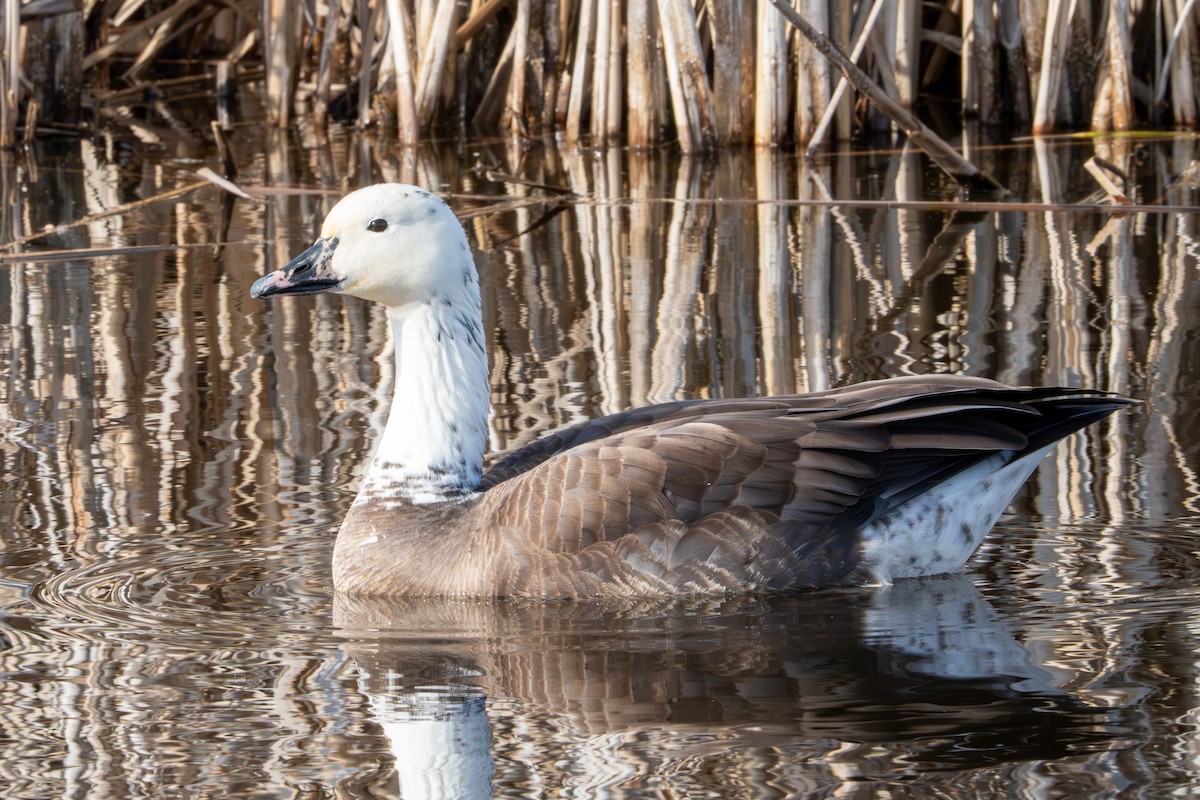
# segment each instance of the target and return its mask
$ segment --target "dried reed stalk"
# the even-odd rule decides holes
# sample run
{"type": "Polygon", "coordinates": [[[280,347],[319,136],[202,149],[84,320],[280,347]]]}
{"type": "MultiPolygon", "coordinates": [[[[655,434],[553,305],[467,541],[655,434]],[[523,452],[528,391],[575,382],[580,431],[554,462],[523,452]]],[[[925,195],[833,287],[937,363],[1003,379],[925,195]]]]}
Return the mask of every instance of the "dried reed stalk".
{"type": "Polygon", "coordinates": [[[446,69],[450,47],[454,40],[458,5],[457,0],[439,0],[431,25],[429,39],[422,53],[416,91],[416,107],[418,121],[422,129],[427,129],[432,122],[436,104],[441,88],[443,76],[446,69]]]}
{"type": "Polygon", "coordinates": [[[608,41],[609,52],[608,56],[609,66],[608,78],[603,87],[607,94],[606,102],[608,109],[606,116],[606,123],[603,127],[603,136],[605,143],[612,144],[619,143],[623,133],[624,116],[623,112],[624,88],[622,60],[624,38],[622,34],[622,0],[608,0],[611,7],[609,16],[610,26],[608,41]]]}
{"type": "Polygon", "coordinates": [[[482,98],[471,121],[479,130],[491,130],[495,128],[504,114],[508,86],[510,81],[515,43],[513,36],[509,36],[482,98]]]}
{"type": "MultiPolygon", "coordinates": [[[[264,0],[262,8],[262,44],[266,79],[267,115],[270,122],[280,128],[287,127],[290,123],[293,110],[293,99],[297,78],[297,61],[300,27],[299,10],[294,2],[287,0],[264,0]]],[[[189,4],[194,0],[179,0],[189,4]]]]}
{"type": "MultiPolygon", "coordinates": [[[[199,2],[199,0],[180,0],[162,11],[126,29],[115,39],[96,49],[85,57],[83,63],[83,69],[88,70],[119,52],[128,44],[144,35],[146,31],[157,28],[169,20],[173,19],[184,13],[199,2]]],[[[266,5],[262,11],[266,14],[266,5]]]]}
{"type": "Polygon", "coordinates": [[[123,27],[133,15],[145,4],[146,0],[126,0],[111,18],[112,24],[117,27],[123,27]]]}
{"type": "Polygon", "coordinates": [[[1057,116],[1057,110],[1064,74],[1071,15],[1074,4],[1071,0],[1051,0],[1045,19],[1046,23],[1037,86],[1033,125],[1034,136],[1053,132],[1057,116]]]}
{"type": "Polygon", "coordinates": [[[374,61],[375,37],[381,6],[372,4],[369,0],[358,0],[357,20],[361,37],[358,79],[358,98],[357,123],[361,128],[371,123],[371,107],[370,100],[375,83],[374,72],[374,61]]]}
{"type": "Polygon", "coordinates": [[[713,33],[713,96],[715,105],[717,134],[721,143],[751,141],[754,129],[755,68],[754,55],[755,0],[727,0],[712,4],[710,11],[713,33]]]}
{"type": "Polygon", "coordinates": [[[16,131],[20,85],[20,0],[4,0],[3,34],[4,52],[0,60],[0,149],[9,149],[17,144],[16,131]]]}
{"type": "Polygon", "coordinates": [[[608,91],[611,71],[615,66],[612,61],[612,45],[610,40],[615,34],[614,28],[620,28],[619,16],[614,27],[612,0],[596,0],[596,20],[590,125],[592,141],[595,146],[606,146],[609,127],[609,116],[613,109],[610,104],[611,97],[608,91]]]}
{"type": "Polygon", "coordinates": [[[1198,116],[1194,69],[1197,62],[1195,25],[1189,28],[1186,23],[1191,17],[1197,0],[1187,0],[1178,8],[1179,0],[1169,0],[1161,4],[1166,25],[1173,31],[1163,61],[1156,72],[1153,103],[1153,120],[1158,122],[1159,108],[1163,106],[1168,73],[1172,96],[1171,109],[1174,124],[1179,127],[1197,128],[1198,116]]]}
{"type": "Polygon", "coordinates": [[[708,152],[714,150],[717,142],[712,98],[706,75],[694,10],[687,0],[658,0],[659,15],[670,84],[675,121],[681,148],[685,153],[708,152]]]}
{"type": "Polygon", "coordinates": [[[786,30],[783,17],[771,9],[766,2],[760,2],[758,10],[756,46],[756,75],[754,141],[756,145],[775,145],[781,142],[786,133],[787,64],[786,45],[786,30]]]}
{"type": "Polygon", "coordinates": [[[595,17],[595,4],[604,0],[582,0],[578,10],[576,41],[573,54],[574,62],[572,69],[565,135],[568,144],[576,143],[579,139],[582,131],[582,122],[589,81],[588,77],[592,63],[591,52],[593,45],[593,25],[595,17]]]}
{"type": "Polygon", "coordinates": [[[561,8],[559,0],[544,0],[543,11],[543,53],[544,59],[541,110],[541,126],[543,134],[557,128],[557,99],[562,73],[562,41],[561,8]]]}
{"type": "Polygon", "coordinates": [[[995,21],[992,0],[964,0],[962,23],[963,51],[961,60],[963,112],[965,116],[976,117],[985,124],[994,125],[999,124],[1001,104],[997,92],[997,78],[999,66],[997,56],[995,21]]]}
{"type": "MultiPolygon", "coordinates": [[[[875,34],[869,39],[868,46],[871,58],[870,63],[875,86],[894,101],[899,101],[896,94],[895,55],[894,17],[884,16],[885,25],[878,25],[875,34]]],[[[894,122],[874,104],[864,110],[862,125],[864,132],[883,132],[895,127],[894,122]]]]}
{"type": "Polygon", "coordinates": [[[530,34],[531,0],[516,0],[516,16],[510,36],[513,44],[512,66],[510,70],[507,98],[501,125],[513,138],[525,138],[528,134],[525,113],[526,109],[527,63],[530,56],[530,34]]]}
{"type": "Polygon", "coordinates": [[[340,0],[333,0],[327,4],[321,36],[321,44],[317,72],[317,84],[314,96],[314,115],[320,124],[323,124],[328,114],[328,110],[331,99],[332,86],[335,70],[335,50],[338,40],[339,22],[342,5],[340,0]]]}
{"type": "Polygon", "coordinates": [[[1010,90],[1009,100],[1017,120],[1021,123],[1027,123],[1031,118],[1030,86],[1029,81],[1028,62],[1019,3],[1015,0],[1006,0],[1000,4],[998,12],[997,37],[1004,51],[1010,90]]]}
{"type": "Polygon", "coordinates": [[[390,31],[389,38],[394,65],[397,97],[397,118],[399,139],[403,144],[414,145],[419,141],[420,131],[417,112],[408,34],[409,26],[406,6],[399,0],[387,0],[387,11],[390,31]]]}
{"type": "MultiPolygon", "coordinates": [[[[932,27],[923,30],[922,35],[931,42],[940,46],[934,48],[927,61],[921,77],[921,88],[930,88],[938,85],[945,77],[947,61],[955,54],[961,55],[961,36],[956,37],[958,45],[956,50],[950,43],[952,34],[955,30],[961,31],[961,0],[948,0],[943,5],[932,27]]],[[[1038,3],[1046,0],[1003,0],[1004,5],[1011,5],[1017,2],[1027,2],[1038,3]]]]}
{"type": "MultiPolygon", "coordinates": [[[[894,68],[898,101],[906,108],[912,108],[916,101],[918,88],[917,73],[919,62],[919,48],[921,36],[921,0],[896,0],[895,50],[895,63],[894,68]]],[[[858,56],[852,56],[856,61],[858,56]]],[[[964,30],[966,25],[964,16],[964,30]]]]}
{"type": "MultiPolygon", "coordinates": [[[[85,35],[82,12],[74,10],[74,6],[63,7],[60,0],[49,2],[27,3],[20,8],[22,20],[20,78],[29,100],[38,100],[40,117],[50,121],[49,127],[58,128],[63,125],[75,125],[80,119],[84,87],[82,65],[85,49],[85,35]]],[[[27,140],[31,134],[28,119],[25,124],[27,140]]]]}
{"type": "Polygon", "coordinates": [[[626,79],[627,125],[626,142],[631,148],[642,149],[655,145],[659,137],[659,116],[655,98],[654,85],[661,80],[661,69],[657,62],[657,49],[655,45],[655,14],[652,8],[652,0],[628,0],[626,7],[626,25],[628,48],[626,79]]]}
{"type": "Polygon", "coordinates": [[[166,44],[183,33],[216,14],[217,8],[213,7],[202,8],[198,15],[186,20],[182,19],[190,6],[175,5],[169,10],[173,12],[158,25],[148,43],[143,47],[134,63],[123,76],[126,80],[136,79],[159,53],[166,44]]]}
{"type": "Polygon", "coordinates": [[[1045,41],[1047,6],[1047,0],[1019,0],[1020,6],[1019,16],[1022,22],[1022,36],[1024,40],[1024,52],[1026,57],[1027,83],[1030,94],[1030,118],[1032,118],[1036,107],[1043,55],[1045,50],[1045,41]]]}
{"type": "MultiPolygon", "coordinates": [[[[808,141],[831,101],[832,80],[829,61],[820,55],[816,48],[803,37],[797,37],[797,79],[795,107],[795,137],[801,141],[808,141]]],[[[828,16],[826,0],[807,0],[803,5],[809,12],[807,17],[816,29],[826,32],[830,30],[830,20],[828,16]]]]}
{"type": "Polygon", "coordinates": [[[557,18],[547,18],[545,0],[531,0],[529,18],[527,51],[529,55],[523,70],[525,85],[522,115],[525,120],[526,136],[533,138],[541,137],[553,130],[552,125],[543,126],[543,120],[547,119],[543,104],[546,98],[545,82],[547,73],[546,38],[547,31],[557,24],[557,18]]]}
{"type": "Polygon", "coordinates": [[[1108,0],[1108,19],[1105,38],[1105,65],[1092,119],[1092,130],[1127,130],[1135,126],[1130,67],[1132,55],[1131,51],[1130,12],[1129,0],[1108,0]]]}

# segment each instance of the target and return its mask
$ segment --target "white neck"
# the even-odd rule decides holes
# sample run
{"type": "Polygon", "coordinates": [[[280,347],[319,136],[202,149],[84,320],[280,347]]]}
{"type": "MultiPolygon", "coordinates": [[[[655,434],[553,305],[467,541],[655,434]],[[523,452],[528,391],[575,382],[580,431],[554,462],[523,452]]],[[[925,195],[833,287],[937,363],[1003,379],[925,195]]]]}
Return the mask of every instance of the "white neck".
{"type": "Polygon", "coordinates": [[[489,381],[477,282],[472,281],[452,296],[445,294],[400,308],[387,308],[395,347],[396,367],[395,390],[388,421],[371,467],[367,471],[358,500],[388,500],[427,503],[455,500],[478,489],[481,481],[483,456],[487,440],[489,405],[489,381]]]}

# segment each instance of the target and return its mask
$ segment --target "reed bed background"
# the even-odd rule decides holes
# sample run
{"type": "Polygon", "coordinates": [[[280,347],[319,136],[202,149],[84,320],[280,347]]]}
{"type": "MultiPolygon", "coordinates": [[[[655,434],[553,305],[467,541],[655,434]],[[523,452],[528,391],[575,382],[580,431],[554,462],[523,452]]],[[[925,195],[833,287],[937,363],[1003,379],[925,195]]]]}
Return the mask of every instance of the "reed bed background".
{"type": "MultiPolygon", "coordinates": [[[[571,144],[649,146],[674,139],[688,153],[736,143],[813,145],[888,127],[889,121],[837,85],[840,75],[768,0],[303,0],[229,0],[223,3],[165,0],[0,0],[4,44],[0,64],[0,147],[38,136],[83,130],[82,122],[128,118],[130,105],[145,104],[168,116],[173,102],[215,94],[217,119],[227,127],[238,115],[232,100],[238,85],[261,84],[266,118],[283,127],[302,117],[383,127],[408,144],[436,135],[504,135],[521,140],[557,136],[571,144]]],[[[887,94],[904,106],[1042,134],[1065,129],[1124,130],[1146,125],[1196,129],[1200,59],[1195,0],[791,0],[802,16],[855,57],[887,94]]]]}

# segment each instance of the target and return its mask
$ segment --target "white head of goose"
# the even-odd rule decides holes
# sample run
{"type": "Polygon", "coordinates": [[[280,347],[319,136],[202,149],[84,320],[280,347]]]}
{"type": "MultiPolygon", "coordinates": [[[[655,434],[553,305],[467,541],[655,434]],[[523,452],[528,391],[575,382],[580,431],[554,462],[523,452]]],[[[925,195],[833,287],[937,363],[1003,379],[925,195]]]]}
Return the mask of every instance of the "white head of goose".
{"type": "Polygon", "coordinates": [[[638,408],[562,429],[500,459],[484,472],[489,390],[478,278],[463,229],[449,207],[428,192],[410,185],[380,184],[350,193],[329,212],[317,242],[285,267],[256,281],[253,297],[334,291],[386,305],[397,359],[395,394],[382,441],[339,532],[333,558],[336,590],[380,595],[509,596],[581,598],[772,591],[854,583],[875,583],[960,570],[1039,462],[1061,438],[1131,402],[1123,398],[1079,389],[1011,387],[985,379],[942,375],[888,379],[817,393],[762,398],[683,401],[638,408]]]}

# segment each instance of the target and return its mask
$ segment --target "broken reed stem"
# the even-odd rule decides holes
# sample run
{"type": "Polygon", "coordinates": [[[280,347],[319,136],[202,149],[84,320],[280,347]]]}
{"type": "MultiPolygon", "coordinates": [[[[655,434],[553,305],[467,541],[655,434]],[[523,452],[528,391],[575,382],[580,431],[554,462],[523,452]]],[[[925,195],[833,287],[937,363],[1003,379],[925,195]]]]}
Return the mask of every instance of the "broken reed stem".
{"type": "MultiPolygon", "coordinates": [[[[122,77],[129,81],[136,78],[165,45],[176,33],[176,23],[190,7],[190,3],[180,2],[168,9],[171,13],[157,26],[149,41],[143,48],[135,62],[125,73],[122,77]]],[[[215,13],[215,9],[207,8],[203,13],[215,13]]]]}
{"type": "MultiPolygon", "coordinates": [[[[49,263],[61,261],[70,261],[113,256],[168,252],[206,248],[212,247],[214,243],[210,242],[178,243],[156,245],[133,245],[114,247],[80,248],[55,250],[40,250],[28,252],[0,253],[0,264],[25,262],[32,263],[49,263]]],[[[219,244],[231,244],[226,241],[219,244]]]]}
{"type": "Polygon", "coordinates": [[[1132,205],[1132,201],[1127,197],[1122,188],[1113,181],[1105,167],[1107,165],[1102,165],[1097,158],[1092,157],[1085,162],[1084,167],[1093,177],[1108,196],[1116,203],[1127,206],[1132,205]]]}
{"type": "Polygon", "coordinates": [[[33,145],[36,137],[37,123],[40,107],[36,98],[30,97],[27,101],[24,123],[24,127],[22,143],[27,147],[33,145]]]}
{"type": "MultiPolygon", "coordinates": [[[[807,144],[804,155],[806,159],[812,159],[816,150],[824,139],[826,134],[848,85],[848,78],[843,75],[839,79],[825,113],[822,117],[807,144]]],[[[861,56],[869,40],[876,21],[886,0],[875,0],[850,56],[850,60],[856,63],[861,56]]]]}
{"type": "Polygon", "coordinates": [[[118,52],[127,44],[143,36],[146,31],[155,29],[166,20],[183,13],[200,1],[198,0],[178,0],[180,1],[158,13],[126,29],[115,39],[98,48],[84,58],[82,67],[85,71],[108,59],[118,52]]]}
{"type": "Polygon", "coordinates": [[[235,196],[250,200],[257,201],[257,199],[245,191],[232,181],[222,177],[214,172],[208,167],[203,167],[195,172],[200,177],[204,178],[215,186],[235,196]]]}
{"type": "Polygon", "coordinates": [[[164,191],[150,197],[122,204],[57,226],[20,237],[0,244],[0,252],[12,251],[26,243],[54,235],[104,219],[138,209],[146,205],[178,197],[189,193],[199,188],[211,185],[208,180],[196,182],[164,191]]]}
{"type": "Polygon", "coordinates": [[[460,49],[483,28],[488,21],[500,10],[511,2],[511,0],[486,0],[470,17],[459,26],[455,33],[454,42],[454,49],[460,49]]]}
{"type": "Polygon", "coordinates": [[[911,141],[925,152],[934,162],[963,187],[969,189],[990,189],[1004,191],[1004,187],[992,177],[962,157],[956,150],[926,127],[909,112],[893,100],[884,92],[841,51],[834,42],[815,29],[784,0],[771,0],[772,4],[823,54],[837,66],[857,89],[871,100],[883,113],[903,130],[911,141]]]}
{"type": "Polygon", "coordinates": [[[218,158],[221,163],[223,178],[233,181],[237,176],[237,167],[223,128],[218,121],[210,121],[211,128],[218,153],[218,158]]]}
{"type": "Polygon", "coordinates": [[[221,133],[218,143],[219,150],[224,139],[223,131],[232,129],[233,107],[237,89],[233,64],[227,60],[223,60],[216,63],[216,92],[217,120],[213,122],[214,131],[221,133]]]}

